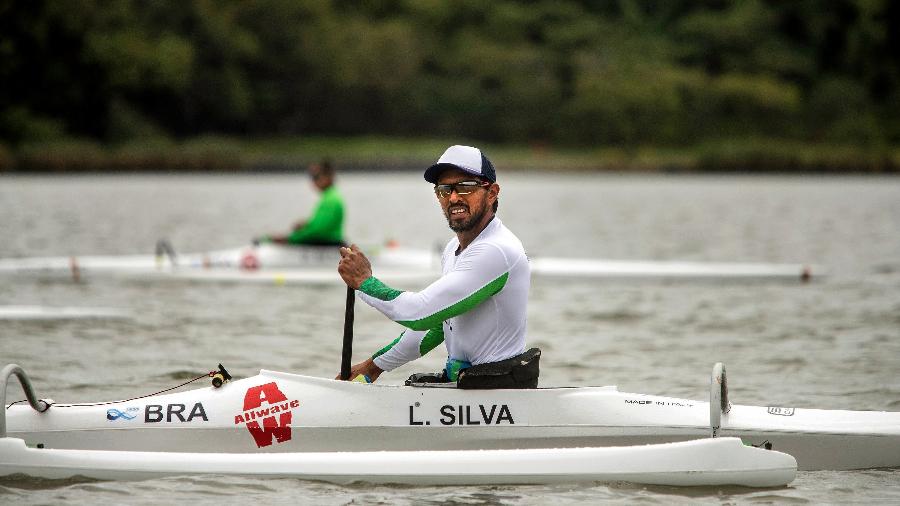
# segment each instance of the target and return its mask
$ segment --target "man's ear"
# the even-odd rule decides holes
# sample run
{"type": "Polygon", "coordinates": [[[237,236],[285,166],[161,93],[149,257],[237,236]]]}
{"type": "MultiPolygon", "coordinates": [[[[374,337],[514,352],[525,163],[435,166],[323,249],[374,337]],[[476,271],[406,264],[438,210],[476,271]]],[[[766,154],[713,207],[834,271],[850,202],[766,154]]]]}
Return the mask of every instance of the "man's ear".
{"type": "Polygon", "coordinates": [[[497,199],[499,195],[500,189],[499,185],[497,183],[493,183],[489,188],[488,190],[490,195],[494,197],[495,201],[497,199]]]}

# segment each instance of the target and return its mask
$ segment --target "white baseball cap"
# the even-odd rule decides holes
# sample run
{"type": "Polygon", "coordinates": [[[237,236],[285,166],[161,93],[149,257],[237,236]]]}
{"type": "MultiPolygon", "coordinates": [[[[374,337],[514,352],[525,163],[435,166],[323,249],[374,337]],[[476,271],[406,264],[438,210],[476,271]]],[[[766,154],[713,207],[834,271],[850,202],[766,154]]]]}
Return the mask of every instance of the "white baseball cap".
{"type": "Polygon", "coordinates": [[[436,184],[439,176],[442,171],[448,168],[455,168],[490,181],[491,183],[496,182],[496,173],[492,164],[480,149],[474,147],[459,145],[455,145],[448,148],[442,155],[436,163],[425,170],[424,179],[431,183],[436,184]]]}

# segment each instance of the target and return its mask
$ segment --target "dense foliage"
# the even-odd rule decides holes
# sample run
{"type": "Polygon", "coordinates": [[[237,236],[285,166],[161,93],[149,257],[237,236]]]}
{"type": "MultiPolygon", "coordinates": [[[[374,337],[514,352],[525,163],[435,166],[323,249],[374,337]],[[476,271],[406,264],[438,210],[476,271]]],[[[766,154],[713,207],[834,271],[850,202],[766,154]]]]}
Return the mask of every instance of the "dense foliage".
{"type": "Polygon", "coordinates": [[[67,136],[95,138],[110,144],[140,138],[183,138],[206,134],[265,136],[322,134],[341,135],[460,136],[488,141],[564,145],[686,145],[716,138],[761,137],[874,145],[896,144],[900,136],[900,54],[897,50],[900,4],[886,0],[656,0],[618,1],[348,0],[112,0],[0,0],[0,140],[12,146],[67,136]]]}

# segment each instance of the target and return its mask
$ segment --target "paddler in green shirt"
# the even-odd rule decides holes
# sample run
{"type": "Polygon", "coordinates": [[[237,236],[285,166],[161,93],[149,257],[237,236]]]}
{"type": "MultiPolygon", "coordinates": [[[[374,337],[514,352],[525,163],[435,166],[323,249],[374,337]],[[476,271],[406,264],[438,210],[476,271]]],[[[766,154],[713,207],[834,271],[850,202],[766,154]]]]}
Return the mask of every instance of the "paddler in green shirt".
{"type": "Polygon", "coordinates": [[[322,195],[312,215],[308,221],[296,223],[292,232],[288,235],[273,235],[263,236],[254,240],[255,244],[267,242],[295,245],[344,245],[343,234],[344,208],[343,200],[334,183],[335,177],[335,171],[329,161],[325,160],[320,163],[309,165],[308,172],[313,184],[322,195]]]}

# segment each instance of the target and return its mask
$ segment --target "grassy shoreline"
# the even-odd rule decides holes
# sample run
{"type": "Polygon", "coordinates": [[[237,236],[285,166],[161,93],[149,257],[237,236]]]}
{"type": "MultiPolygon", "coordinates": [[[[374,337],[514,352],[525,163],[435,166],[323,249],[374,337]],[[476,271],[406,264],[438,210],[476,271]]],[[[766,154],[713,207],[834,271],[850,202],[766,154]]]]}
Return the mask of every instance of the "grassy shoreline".
{"type": "MultiPolygon", "coordinates": [[[[0,144],[0,174],[52,174],[158,172],[258,173],[293,171],[322,158],[331,158],[341,170],[395,170],[415,169],[432,163],[449,143],[468,143],[463,139],[407,139],[366,136],[362,137],[292,137],[257,139],[222,137],[203,137],[180,142],[162,140],[118,145],[105,145],[90,141],[72,139],[24,146],[14,150],[0,144]]],[[[479,143],[495,164],[505,170],[661,173],[836,173],[899,174],[900,170],[900,146],[872,147],[852,145],[815,144],[769,139],[740,139],[714,142],[679,148],[637,147],[560,148],[542,145],[495,145],[479,143]]]]}

